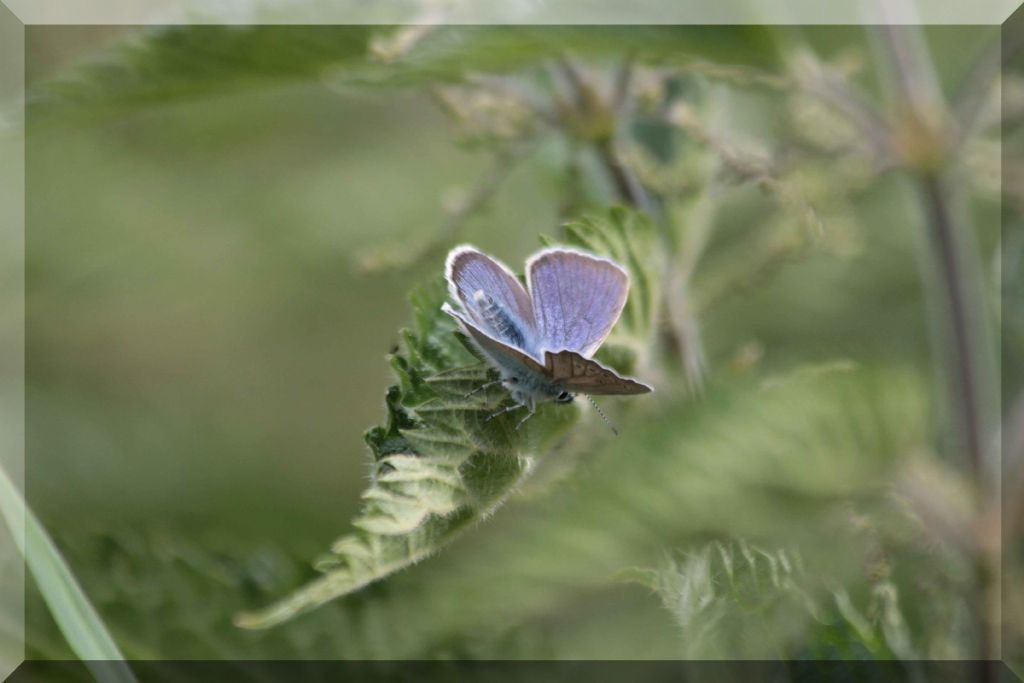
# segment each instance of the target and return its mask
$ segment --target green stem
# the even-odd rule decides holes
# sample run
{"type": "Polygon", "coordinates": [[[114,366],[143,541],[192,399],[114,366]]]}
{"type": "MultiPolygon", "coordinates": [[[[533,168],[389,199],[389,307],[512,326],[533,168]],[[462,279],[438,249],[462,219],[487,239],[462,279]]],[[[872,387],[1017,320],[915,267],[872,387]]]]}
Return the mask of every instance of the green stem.
{"type": "Polygon", "coordinates": [[[964,257],[957,242],[955,221],[949,202],[950,190],[937,173],[925,173],[918,178],[922,200],[928,216],[928,228],[933,246],[949,315],[948,323],[952,344],[953,367],[951,371],[955,388],[955,402],[959,408],[953,414],[959,416],[960,443],[967,455],[974,480],[979,484],[979,495],[987,488],[984,484],[987,480],[984,453],[984,439],[980,403],[979,372],[976,363],[978,351],[974,333],[975,327],[968,306],[970,295],[966,282],[964,257]]]}
{"type": "MultiPolygon", "coordinates": [[[[954,203],[956,188],[948,182],[943,164],[919,162],[910,168],[918,185],[947,314],[946,326],[950,341],[951,361],[949,391],[950,416],[955,422],[956,444],[965,454],[972,477],[978,510],[978,524],[983,530],[992,489],[985,444],[988,431],[984,416],[982,350],[984,321],[977,321],[970,308],[974,293],[982,290],[975,282],[970,253],[966,248],[969,226],[961,222],[954,203]]],[[[924,39],[917,27],[884,26],[879,29],[891,71],[906,117],[932,138],[932,144],[947,149],[953,135],[944,123],[947,111],[924,39]]],[[[999,658],[997,585],[998,557],[983,538],[973,558],[975,585],[974,619],[977,632],[977,681],[995,681],[998,673],[992,663],[999,658]]],[[[943,149],[936,149],[936,158],[948,163],[949,157],[942,158],[943,149]]]]}
{"type": "MultiPolygon", "coordinates": [[[[598,106],[607,108],[609,115],[613,117],[611,134],[594,141],[594,147],[601,163],[608,174],[617,195],[621,202],[651,215],[651,203],[641,184],[632,171],[622,161],[616,149],[615,143],[621,123],[620,119],[627,107],[632,69],[631,59],[627,57],[617,74],[613,98],[612,102],[602,102],[598,106]]],[[[570,91],[569,101],[573,103],[578,115],[588,117],[597,114],[592,110],[595,106],[594,91],[574,63],[565,57],[561,57],[558,64],[570,91]]]]}

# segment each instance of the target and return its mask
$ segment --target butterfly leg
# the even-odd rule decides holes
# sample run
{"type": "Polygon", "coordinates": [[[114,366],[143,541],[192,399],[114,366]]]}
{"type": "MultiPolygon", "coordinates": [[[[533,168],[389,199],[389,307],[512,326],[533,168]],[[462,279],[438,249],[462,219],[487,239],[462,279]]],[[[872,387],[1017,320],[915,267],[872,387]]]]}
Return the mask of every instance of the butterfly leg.
{"type": "Polygon", "coordinates": [[[528,414],[521,419],[515,427],[514,431],[518,431],[521,426],[535,414],[535,406],[531,401],[528,414]]]}
{"type": "Polygon", "coordinates": [[[494,381],[487,382],[479,386],[463,397],[465,398],[469,398],[478,393],[487,389],[491,387],[502,383],[503,382],[502,378],[494,381]]]}
{"type": "Polygon", "coordinates": [[[524,407],[524,404],[517,403],[504,409],[498,411],[492,414],[485,419],[484,422],[488,422],[493,419],[499,416],[504,414],[518,409],[524,407]]]}

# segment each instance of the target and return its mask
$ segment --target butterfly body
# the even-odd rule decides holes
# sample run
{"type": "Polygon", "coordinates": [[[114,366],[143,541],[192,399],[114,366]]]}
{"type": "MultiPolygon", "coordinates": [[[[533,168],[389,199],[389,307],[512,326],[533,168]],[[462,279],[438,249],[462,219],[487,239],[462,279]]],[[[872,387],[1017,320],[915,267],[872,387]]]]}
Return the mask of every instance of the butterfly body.
{"type": "Polygon", "coordinates": [[[551,378],[542,373],[532,371],[518,372],[502,368],[498,369],[502,374],[502,384],[517,403],[529,406],[532,412],[535,408],[536,403],[547,401],[555,401],[563,403],[570,403],[575,397],[565,388],[551,378]]]}
{"type": "Polygon", "coordinates": [[[445,303],[443,310],[452,316],[501,377],[500,381],[517,405],[528,407],[530,417],[539,401],[571,402],[576,394],[637,394],[651,391],[650,387],[619,375],[591,358],[619,318],[628,293],[629,280],[627,272],[615,262],[577,250],[558,248],[541,250],[526,262],[526,289],[505,265],[470,246],[460,246],[450,251],[445,268],[450,294],[460,311],[445,303]]]}

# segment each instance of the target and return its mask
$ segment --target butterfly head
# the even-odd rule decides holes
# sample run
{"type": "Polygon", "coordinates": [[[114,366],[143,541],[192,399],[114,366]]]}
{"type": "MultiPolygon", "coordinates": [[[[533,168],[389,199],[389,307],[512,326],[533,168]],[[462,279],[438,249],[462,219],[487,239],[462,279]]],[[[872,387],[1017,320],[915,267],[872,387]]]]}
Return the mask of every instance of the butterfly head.
{"type": "Polygon", "coordinates": [[[563,390],[554,397],[555,402],[565,404],[571,403],[575,400],[575,395],[567,391],[563,390]]]}

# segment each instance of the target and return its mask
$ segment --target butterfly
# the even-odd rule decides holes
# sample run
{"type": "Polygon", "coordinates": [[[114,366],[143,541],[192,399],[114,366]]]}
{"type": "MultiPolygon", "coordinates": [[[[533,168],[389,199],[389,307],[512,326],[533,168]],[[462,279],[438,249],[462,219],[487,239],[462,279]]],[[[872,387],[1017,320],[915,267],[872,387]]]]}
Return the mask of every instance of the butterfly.
{"type": "Polygon", "coordinates": [[[452,317],[501,377],[479,389],[500,383],[507,389],[516,404],[490,417],[522,407],[530,409],[516,429],[534,414],[538,402],[571,403],[577,394],[615,395],[640,394],[652,391],[651,387],[620,375],[592,359],[620,316],[628,296],[629,276],[626,270],[614,261],[574,249],[556,247],[544,249],[531,256],[526,263],[526,289],[506,265],[471,246],[462,244],[448,254],[445,271],[451,299],[459,305],[458,310],[446,302],[441,309],[452,317]]]}

